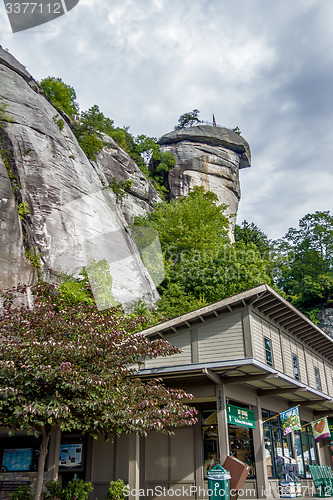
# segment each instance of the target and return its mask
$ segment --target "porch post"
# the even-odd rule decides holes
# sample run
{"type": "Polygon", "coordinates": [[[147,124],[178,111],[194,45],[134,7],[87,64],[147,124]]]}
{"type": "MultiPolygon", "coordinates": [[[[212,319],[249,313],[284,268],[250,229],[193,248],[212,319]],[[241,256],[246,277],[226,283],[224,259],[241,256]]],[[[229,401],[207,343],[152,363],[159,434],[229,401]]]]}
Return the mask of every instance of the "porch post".
{"type": "Polygon", "coordinates": [[[46,471],[47,473],[47,480],[58,480],[59,460],[60,450],[61,434],[60,430],[51,434],[49,444],[48,450],[46,471]]]}
{"type": "Polygon", "coordinates": [[[130,434],[129,437],[129,482],[131,493],[130,491],[129,500],[140,500],[139,490],[140,486],[140,436],[135,434],[130,434]],[[134,494],[132,496],[132,490],[134,494]]]}
{"type": "Polygon", "coordinates": [[[228,434],[227,411],[226,403],[225,388],[222,381],[216,385],[216,393],[217,415],[218,430],[219,442],[220,462],[222,465],[229,454],[229,441],[228,434]]]}
{"type": "Polygon", "coordinates": [[[262,415],[261,402],[259,396],[256,400],[256,407],[254,407],[256,427],[253,431],[254,448],[255,460],[258,495],[258,498],[267,498],[270,496],[266,460],[264,441],[264,437],[262,419],[262,415]]]}

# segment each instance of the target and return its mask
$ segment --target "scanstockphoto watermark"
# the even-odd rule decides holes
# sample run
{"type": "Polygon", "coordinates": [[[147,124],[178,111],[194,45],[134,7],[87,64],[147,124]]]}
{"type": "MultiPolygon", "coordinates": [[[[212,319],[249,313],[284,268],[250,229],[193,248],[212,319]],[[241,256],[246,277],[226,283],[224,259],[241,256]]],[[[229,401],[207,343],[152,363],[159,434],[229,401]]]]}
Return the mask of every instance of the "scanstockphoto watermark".
{"type": "Polygon", "coordinates": [[[78,5],[79,0],[41,0],[34,2],[30,2],[19,0],[14,1],[3,0],[13,33],[15,33],[39,26],[54,20],[64,15],[78,5]]]}
{"type": "MultiPolygon", "coordinates": [[[[216,498],[224,498],[228,492],[218,484],[213,488],[202,487],[193,485],[179,485],[178,487],[170,488],[160,485],[149,488],[142,488],[138,489],[129,487],[131,485],[126,485],[123,489],[123,493],[125,497],[143,497],[148,498],[159,497],[163,498],[165,497],[206,498],[214,496],[216,498]]],[[[237,490],[231,489],[230,494],[231,497],[238,495],[239,498],[257,498],[257,490],[254,488],[245,488],[237,490]]],[[[313,496],[316,492],[314,487],[302,485],[298,487],[298,494],[302,496],[313,496]]],[[[270,498],[275,498],[277,493],[271,488],[266,489],[262,488],[258,490],[259,497],[270,498]]],[[[278,489],[278,494],[282,495],[286,493],[281,485],[278,489]]]]}
{"type": "MultiPolygon", "coordinates": [[[[205,498],[213,496],[223,498],[226,496],[227,492],[223,487],[217,486],[213,488],[208,488],[192,485],[179,485],[178,487],[170,488],[160,485],[149,488],[142,488],[140,489],[132,488],[128,485],[126,485],[123,490],[124,497],[143,497],[147,498],[156,497],[190,497],[205,498]]],[[[251,498],[256,498],[256,490],[252,488],[246,488],[248,489],[237,490],[230,490],[230,495],[234,496],[238,493],[238,497],[251,498]]]]}

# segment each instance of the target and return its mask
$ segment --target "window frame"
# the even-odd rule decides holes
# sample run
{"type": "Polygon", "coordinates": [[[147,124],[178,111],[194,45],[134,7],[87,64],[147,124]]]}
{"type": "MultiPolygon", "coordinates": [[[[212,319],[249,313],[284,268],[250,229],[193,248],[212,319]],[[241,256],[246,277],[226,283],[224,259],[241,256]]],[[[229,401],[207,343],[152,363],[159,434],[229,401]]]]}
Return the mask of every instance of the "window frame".
{"type": "Polygon", "coordinates": [[[300,380],[299,364],[298,355],[294,353],[292,353],[293,371],[295,380],[300,380]]]}
{"type": "Polygon", "coordinates": [[[314,373],[315,377],[316,387],[318,391],[322,391],[322,386],[321,381],[320,372],[318,367],[314,367],[314,373]]]}
{"type": "MultiPolygon", "coordinates": [[[[291,435],[289,434],[285,436],[283,434],[283,428],[281,422],[280,415],[273,411],[265,409],[262,409],[262,415],[264,436],[266,431],[268,435],[271,448],[269,451],[271,459],[271,464],[272,476],[267,476],[271,479],[280,479],[277,473],[276,460],[278,455],[275,453],[276,449],[275,445],[276,443],[276,439],[274,439],[273,433],[277,433],[282,447],[281,449],[282,453],[282,456],[286,456],[284,452],[285,452],[285,448],[282,443],[287,442],[287,447],[289,454],[289,458],[293,458],[293,451],[291,439],[291,435]],[[272,416],[277,419],[277,423],[273,422],[272,416]],[[266,422],[264,422],[267,418],[271,419],[266,422]]],[[[267,450],[266,445],[265,441],[265,450],[267,450]]],[[[266,462],[266,468],[267,466],[267,460],[266,462]]]]}
{"type": "Polygon", "coordinates": [[[265,336],[264,337],[264,344],[265,356],[265,360],[267,365],[273,367],[274,365],[274,360],[273,356],[272,343],[271,339],[265,336]],[[268,342],[269,346],[269,348],[267,348],[266,344],[266,340],[268,342]],[[269,353],[269,356],[266,355],[269,353]],[[269,359],[270,356],[270,361],[269,359]]]}

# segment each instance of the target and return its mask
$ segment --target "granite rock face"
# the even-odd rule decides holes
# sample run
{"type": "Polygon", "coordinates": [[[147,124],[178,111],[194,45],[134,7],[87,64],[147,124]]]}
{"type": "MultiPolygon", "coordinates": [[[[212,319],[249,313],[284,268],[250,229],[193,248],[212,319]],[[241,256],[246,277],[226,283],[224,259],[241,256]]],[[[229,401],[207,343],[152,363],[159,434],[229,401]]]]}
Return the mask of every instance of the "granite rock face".
{"type": "MultiPolygon", "coordinates": [[[[102,153],[93,167],[79,146],[68,124],[70,118],[54,108],[38,85],[21,64],[5,51],[0,48],[0,137],[1,141],[0,178],[0,221],[1,225],[0,248],[0,287],[12,286],[20,282],[31,284],[35,282],[38,273],[51,280],[59,271],[78,272],[92,260],[99,261],[106,259],[112,278],[112,298],[121,303],[130,303],[140,299],[152,302],[158,298],[155,286],[141,260],[134,241],[126,228],[121,206],[118,206],[115,194],[111,189],[105,189],[100,177],[106,178],[104,184],[108,185],[108,176],[135,177],[137,173],[127,157],[113,144],[102,153]]],[[[133,182],[133,195],[124,213],[129,219],[129,213],[146,209],[150,206],[147,200],[151,195],[151,186],[141,178],[133,182]],[[134,197],[134,186],[139,196],[137,205],[134,197]]]]}
{"type": "Polygon", "coordinates": [[[328,308],[321,310],[318,315],[319,322],[318,326],[328,335],[333,338],[333,308],[328,308]]]}
{"type": "MultiPolygon", "coordinates": [[[[207,190],[214,192],[217,196],[220,204],[228,204],[227,214],[232,215],[232,225],[234,227],[240,196],[239,169],[250,167],[251,161],[251,155],[249,145],[242,137],[228,129],[206,125],[200,125],[171,132],[161,137],[159,141],[162,151],[172,153],[176,159],[176,166],[168,175],[168,180],[171,196],[175,198],[185,195],[196,186],[202,186],[207,190]]],[[[230,236],[233,240],[233,227],[231,227],[230,236]]]]}
{"type": "Polygon", "coordinates": [[[113,139],[107,135],[102,134],[102,139],[105,145],[102,151],[97,155],[96,162],[92,162],[101,181],[104,186],[109,186],[114,178],[117,181],[131,181],[131,186],[128,193],[118,202],[118,207],[127,223],[130,224],[135,216],[142,215],[152,210],[153,205],[161,201],[160,197],[156,190],[129,155],[121,149],[113,139]]]}

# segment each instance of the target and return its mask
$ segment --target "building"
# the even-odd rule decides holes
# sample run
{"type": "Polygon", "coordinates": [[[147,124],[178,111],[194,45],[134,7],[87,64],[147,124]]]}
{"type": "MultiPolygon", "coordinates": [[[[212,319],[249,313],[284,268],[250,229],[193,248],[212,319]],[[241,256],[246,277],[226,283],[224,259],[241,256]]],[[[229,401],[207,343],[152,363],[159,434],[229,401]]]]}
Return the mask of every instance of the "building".
{"type": "MultiPolygon", "coordinates": [[[[71,434],[55,437],[51,445],[48,469],[48,477],[56,477],[59,463],[59,448],[63,460],[58,469],[63,481],[75,474],[94,483],[94,496],[103,499],[110,480],[121,478],[130,484],[132,498],[137,498],[149,489],[149,496],[162,488],[188,492],[194,498],[203,498],[207,484],[205,477],[208,467],[231,454],[250,465],[250,476],[246,482],[244,497],[266,497],[271,492],[278,497],[279,457],[294,457],[297,461],[303,487],[312,487],[308,465],[312,463],[331,464],[330,439],[315,443],[309,423],[317,418],[333,414],[333,340],[266,284],[262,285],[145,330],[144,334],[151,338],[162,338],[181,348],[182,352],[172,357],[148,360],[140,371],[141,378],[161,377],[168,386],[181,387],[196,397],[192,402],[199,412],[196,426],[176,429],[174,437],[152,432],[146,439],[131,435],[118,437],[112,442],[105,442],[103,438],[94,440],[71,434]],[[283,436],[278,413],[298,405],[303,426],[302,431],[283,436]],[[70,446],[78,455],[77,465],[69,468],[65,456],[70,446]]],[[[304,496],[312,491],[303,489],[304,496]]]]}

